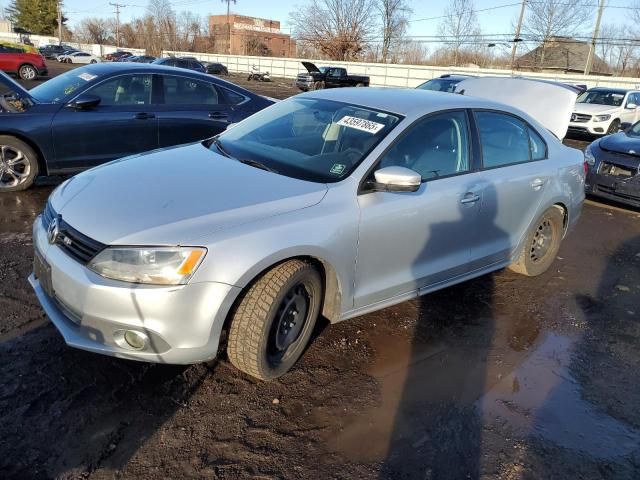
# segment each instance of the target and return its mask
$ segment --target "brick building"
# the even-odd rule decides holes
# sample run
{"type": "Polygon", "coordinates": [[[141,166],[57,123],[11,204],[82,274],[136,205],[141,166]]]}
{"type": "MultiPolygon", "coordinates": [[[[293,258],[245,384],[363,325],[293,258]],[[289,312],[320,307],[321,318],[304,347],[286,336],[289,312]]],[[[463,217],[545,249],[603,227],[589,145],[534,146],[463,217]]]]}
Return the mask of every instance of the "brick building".
{"type": "Polygon", "coordinates": [[[280,21],[238,15],[234,14],[229,15],[227,25],[227,14],[209,16],[210,31],[214,40],[216,53],[228,53],[232,55],[254,55],[280,57],[295,57],[296,51],[296,42],[287,34],[280,32],[280,21]],[[229,32],[230,34],[230,50],[229,47],[229,32]]]}

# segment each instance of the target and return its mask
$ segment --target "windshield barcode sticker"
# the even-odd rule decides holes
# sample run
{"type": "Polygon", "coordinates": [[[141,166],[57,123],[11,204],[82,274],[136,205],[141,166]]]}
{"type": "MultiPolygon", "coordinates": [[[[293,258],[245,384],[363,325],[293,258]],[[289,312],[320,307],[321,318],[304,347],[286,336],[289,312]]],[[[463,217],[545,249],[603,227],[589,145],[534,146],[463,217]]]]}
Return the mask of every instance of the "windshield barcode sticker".
{"type": "Polygon", "coordinates": [[[349,116],[345,116],[337,122],[337,125],[343,126],[356,129],[367,132],[373,134],[377,133],[386,126],[383,124],[367,120],[356,117],[349,116]]]}

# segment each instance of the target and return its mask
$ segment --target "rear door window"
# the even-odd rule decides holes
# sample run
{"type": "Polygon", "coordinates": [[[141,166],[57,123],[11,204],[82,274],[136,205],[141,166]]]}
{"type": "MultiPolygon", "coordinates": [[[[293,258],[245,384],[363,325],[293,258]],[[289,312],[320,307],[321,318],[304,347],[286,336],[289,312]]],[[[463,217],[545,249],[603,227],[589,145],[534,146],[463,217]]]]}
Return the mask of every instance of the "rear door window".
{"type": "Polygon", "coordinates": [[[168,105],[216,105],[220,103],[218,93],[215,87],[210,83],[186,77],[163,75],[162,78],[163,87],[164,103],[168,105]]]}
{"type": "Polygon", "coordinates": [[[546,159],[546,145],[538,133],[531,129],[524,121],[512,115],[489,111],[479,111],[474,113],[479,132],[484,168],[492,168],[538,160],[546,159]]]}

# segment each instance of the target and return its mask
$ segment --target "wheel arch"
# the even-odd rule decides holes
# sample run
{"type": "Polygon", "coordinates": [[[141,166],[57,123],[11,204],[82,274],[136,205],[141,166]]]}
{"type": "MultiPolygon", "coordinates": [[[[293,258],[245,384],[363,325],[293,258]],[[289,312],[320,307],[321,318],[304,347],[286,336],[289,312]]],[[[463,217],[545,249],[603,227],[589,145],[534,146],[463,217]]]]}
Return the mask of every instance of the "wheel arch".
{"type": "Polygon", "coordinates": [[[562,211],[563,217],[563,238],[566,233],[569,225],[569,212],[568,208],[565,204],[564,202],[557,202],[553,204],[553,207],[557,208],[562,211]]]}
{"type": "Polygon", "coordinates": [[[40,148],[38,144],[28,137],[20,133],[13,131],[0,129],[0,135],[8,136],[12,136],[22,141],[31,147],[35,152],[38,158],[37,158],[39,170],[39,175],[48,175],[48,170],[42,149],[40,148]]]}

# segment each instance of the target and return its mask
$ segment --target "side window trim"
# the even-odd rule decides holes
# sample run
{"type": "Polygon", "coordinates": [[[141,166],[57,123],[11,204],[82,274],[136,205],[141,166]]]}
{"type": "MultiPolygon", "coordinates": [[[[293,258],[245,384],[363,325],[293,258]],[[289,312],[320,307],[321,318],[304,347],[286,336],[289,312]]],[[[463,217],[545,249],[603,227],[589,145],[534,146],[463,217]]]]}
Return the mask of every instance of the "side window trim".
{"type": "Polygon", "coordinates": [[[385,149],[376,159],[360,180],[357,193],[359,195],[372,192],[365,186],[386,154],[405,138],[415,126],[429,118],[448,113],[462,112],[465,116],[467,132],[467,144],[468,156],[470,165],[468,171],[459,172],[449,175],[427,179],[422,179],[420,183],[425,183],[472,173],[476,171],[475,165],[476,165],[474,149],[474,133],[471,127],[471,118],[469,109],[465,108],[452,108],[428,113],[415,120],[402,131],[385,149]]]}
{"type": "Polygon", "coordinates": [[[472,111],[472,116],[478,142],[479,161],[480,161],[478,170],[485,171],[517,165],[546,160],[548,159],[548,144],[542,135],[525,120],[517,115],[510,112],[486,108],[474,108],[472,111]],[[507,164],[490,167],[484,167],[484,155],[480,131],[480,127],[478,126],[477,113],[481,112],[494,113],[512,117],[522,123],[525,127],[527,132],[529,155],[529,161],[514,162],[507,164]],[[533,155],[531,147],[531,131],[535,132],[542,141],[545,148],[545,154],[543,158],[537,159],[532,159],[533,155]]]}

